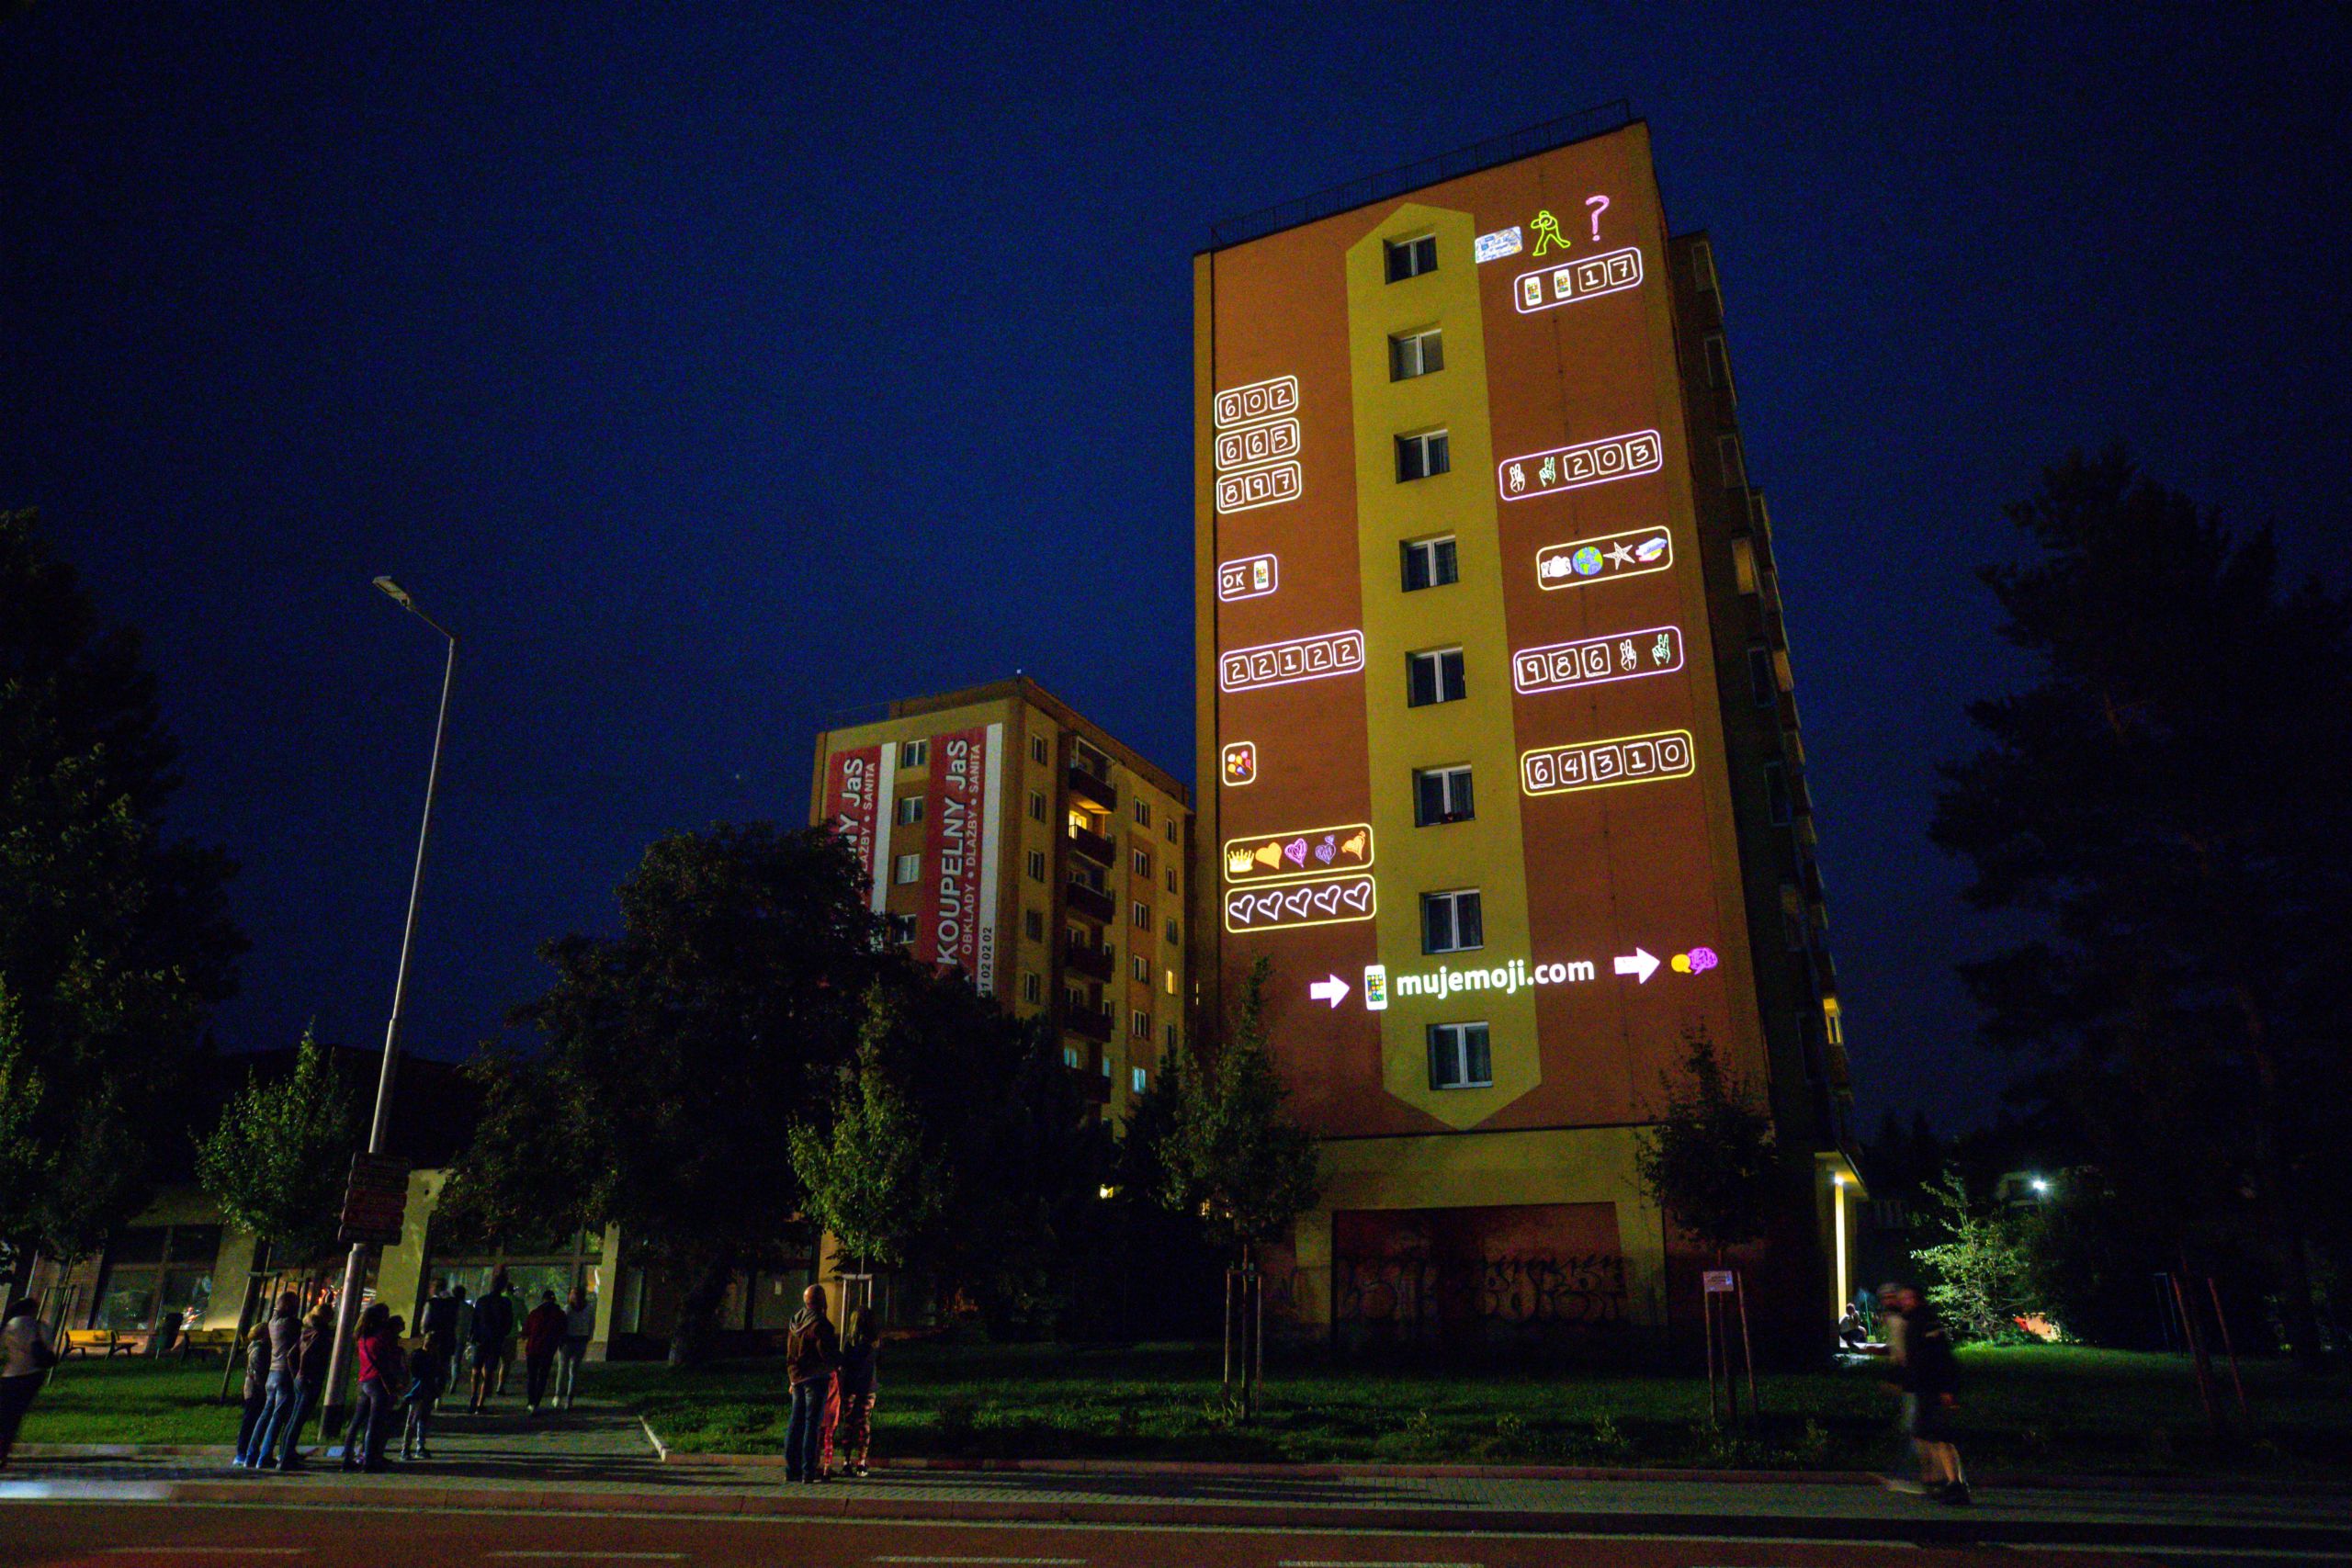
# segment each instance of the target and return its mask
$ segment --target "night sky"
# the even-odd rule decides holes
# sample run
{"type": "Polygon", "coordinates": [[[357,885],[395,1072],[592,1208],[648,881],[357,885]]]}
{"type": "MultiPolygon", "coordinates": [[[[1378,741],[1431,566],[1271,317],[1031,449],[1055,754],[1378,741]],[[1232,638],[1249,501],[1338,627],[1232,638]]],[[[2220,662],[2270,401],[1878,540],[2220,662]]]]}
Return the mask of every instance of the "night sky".
{"type": "Polygon", "coordinates": [[[2124,437],[2156,475],[2285,535],[2291,561],[2343,579],[2352,458],[2347,403],[2346,31],[2340,6],[1982,6],[1982,22],[1936,23],[1881,5],[832,7],[40,4],[0,30],[0,506],[39,505],[111,617],[142,628],[186,757],[175,826],[240,858],[234,910],[254,944],[219,1032],[229,1046],[381,1039],[430,739],[440,643],[368,586],[388,571],[466,639],[413,995],[412,1046],[460,1056],[542,985],[537,942],[615,920],[612,887],[658,832],[728,818],[805,819],[814,731],[886,700],[1026,671],[1185,778],[1192,769],[1190,264],[1212,221],[1614,97],[1648,119],[1673,222],[1715,236],[1752,476],[1772,501],[1861,1115],[1922,1105],[1944,1121],[1985,1114],[2006,1067],[1980,1048],[1951,962],[1990,939],[1957,900],[1962,874],[1924,841],[1936,762],[1973,745],[1962,707],[2015,675],[1971,568],[2015,547],[1998,511],[2065,447],[2124,437]]]}

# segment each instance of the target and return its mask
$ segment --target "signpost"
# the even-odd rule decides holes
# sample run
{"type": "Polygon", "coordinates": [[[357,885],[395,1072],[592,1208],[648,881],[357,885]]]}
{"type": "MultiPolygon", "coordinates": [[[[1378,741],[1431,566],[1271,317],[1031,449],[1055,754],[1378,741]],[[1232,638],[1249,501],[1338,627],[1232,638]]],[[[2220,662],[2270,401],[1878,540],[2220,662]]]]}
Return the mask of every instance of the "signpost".
{"type": "Polygon", "coordinates": [[[396,1156],[359,1153],[354,1155],[340,1224],[338,1245],[388,1247],[398,1243],[402,1232],[410,1169],[409,1160],[396,1156]]]}

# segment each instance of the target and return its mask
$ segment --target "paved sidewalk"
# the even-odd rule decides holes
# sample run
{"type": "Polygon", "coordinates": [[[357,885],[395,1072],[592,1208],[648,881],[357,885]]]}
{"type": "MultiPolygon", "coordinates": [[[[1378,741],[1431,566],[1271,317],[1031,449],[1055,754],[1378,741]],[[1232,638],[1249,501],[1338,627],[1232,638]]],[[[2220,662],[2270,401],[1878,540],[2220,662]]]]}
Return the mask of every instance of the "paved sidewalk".
{"type": "Polygon", "coordinates": [[[0,1480],[0,1501],[105,1495],[164,1502],[533,1511],[1304,1529],[1533,1531],[1547,1533],[1702,1535],[1946,1543],[2158,1545],[2352,1555],[2352,1495],[2265,1495],[2160,1491],[2130,1484],[1984,1492],[1973,1508],[1951,1508],[1893,1492],[1870,1476],[1605,1478],[1498,1472],[1403,1473],[1363,1468],[1181,1467],[989,1470],[910,1469],[820,1486],[789,1486],[774,1465],[673,1456],[665,1463],[636,1418],[614,1407],[587,1408],[532,1423],[515,1412],[445,1417],[434,1461],[395,1466],[390,1474],[347,1477],[317,1458],[307,1475],[249,1474],[228,1468],[225,1457],[32,1454],[0,1480]]]}

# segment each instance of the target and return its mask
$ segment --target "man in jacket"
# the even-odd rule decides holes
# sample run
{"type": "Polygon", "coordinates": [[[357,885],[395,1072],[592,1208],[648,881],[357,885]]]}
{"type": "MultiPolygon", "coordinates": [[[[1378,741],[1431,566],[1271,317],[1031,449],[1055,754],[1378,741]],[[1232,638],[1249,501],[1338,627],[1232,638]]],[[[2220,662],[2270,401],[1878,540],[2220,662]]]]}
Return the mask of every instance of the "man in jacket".
{"type": "Polygon", "coordinates": [[[503,1272],[494,1277],[490,1292],[477,1302],[471,1325],[473,1361],[469,1409],[478,1414],[497,1389],[514,1327],[514,1312],[506,1277],[503,1272]]]}
{"type": "Polygon", "coordinates": [[[436,1403],[439,1390],[446,1388],[457,1358],[461,1296],[452,1296],[446,1276],[434,1279],[430,1295],[420,1312],[419,1329],[425,1341],[424,1355],[433,1362],[436,1403]]]}
{"type": "Polygon", "coordinates": [[[834,1373],[839,1359],[838,1336],[827,1314],[827,1298],[822,1285],[811,1284],[804,1292],[804,1306],[791,1325],[786,1357],[791,1393],[791,1411],[786,1435],[786,1481],[816,1483],[826,1480],[819,1456],[824,1412],[833,1390],[834,1373]]]}
{"type": "Polygon", "coordinates": [[[276,1310],[266,1325],[270,1357],[264,1407],[259,1423],[255,1461],[261,1470],[279,1469],[278,1446],[288,1435],[293,1425],[298,1400],[300,1324],[300,1295],[288,1290],[278,1296],[276,1310]]]}
{"type": "Polygon", "coordinates": [[[547,1393],[555,1359],[567,1329],[567,1318],[551,1288],[543,1291],[541,1300],[527,1316],[524,1325],[524,1340],[526,1372],[526,1413],[535,1418],[547,1393]]]}

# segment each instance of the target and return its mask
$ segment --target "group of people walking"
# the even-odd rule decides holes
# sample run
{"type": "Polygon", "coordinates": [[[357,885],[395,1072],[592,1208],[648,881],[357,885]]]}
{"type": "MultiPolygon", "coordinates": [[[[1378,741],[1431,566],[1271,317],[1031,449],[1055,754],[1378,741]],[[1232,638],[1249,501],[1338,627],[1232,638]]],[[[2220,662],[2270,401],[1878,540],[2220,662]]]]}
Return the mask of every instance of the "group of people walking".
{"type": "MultiPolygon", "coordinates": [[[[345,1471],[380,1472],[395,1428],[400,1431],[401,1461],[429,1460],[433,1417],[461,1371],[469,1371],[469,1411],[477,1415],[503,1393],[519,1337],[511,1285],[502,1269],[484,1296],[469,1302],[464,1287],[437,1277],[420,1313],[417,1345],[411,1346],[406,1321],[379,1300],[362,1310],[356,1331],[357,1398],[340,1459],[345,1471]]],[[[241,1426],[233,1465],[255,1470],[296,1470],[304,1465],[300,1441],[303,1421],[322,1402],[333,1348],[334,1308],[323,1299],[304,1314],[300,1294],[288,1291],[279,1297],[271,1318],[249,1338],[241,1426]]],[[[562,1304],[550,1288],[521,1323],[519,1337],[526,1371],[526,1416],[536,1418],[548,1400],[568,1410],[577,1397],[579,1369],[594,1330],[594,1309],[577,1286],[562,1304]]]]}
{"type": "Polygon", "coordinates": [[[837,1332],[829,1316],[824,1286],[811,1283],[804,1293],[803,1307],[791,1325],[785,1355],[791,1398],[786,1441],[786,1480],[792,1483],[822,1483],[831,1479],[837,1435],[846,1474],[857,1477],[867,1475],[879,1346],[879,1324],[869,1310],[859,1308],[849,1313],[845,1334],[837,1332]]]}

